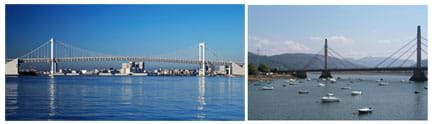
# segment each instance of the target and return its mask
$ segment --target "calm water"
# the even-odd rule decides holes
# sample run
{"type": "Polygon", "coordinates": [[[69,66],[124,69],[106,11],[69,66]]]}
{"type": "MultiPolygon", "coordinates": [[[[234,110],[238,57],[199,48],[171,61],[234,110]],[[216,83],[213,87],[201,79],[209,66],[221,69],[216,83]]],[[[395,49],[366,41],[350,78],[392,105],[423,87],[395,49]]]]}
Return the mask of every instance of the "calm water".
{"type": "Polygon", "coordinates": [[[303,120],[305,119],[312,120],[391,120],[395,119],[400,120],[423,120],[427,119],[427,90],[424,88],[428,83],[415,83],[401,82],[401,80],[408,80],[410,76],[396,75],[334,75],[333,76],[338,76],[343,78],[334,83],[319,81],[315,78],[319,75],[308,75],[314,77],[311,81],[301,80],[297,80],[298,85],[290,85],[283,80],[275,80],[270,85],[274,86],[274,90],[260,90],[264,85],[257,86],[257,81],[248,86],[249,96],[248,108],[249,112],[248,116],[250,120],[303,120]],[[331,103],[321,103],[320,98],[328,93],[332,93],[342,101],[331,103]],[[375,110],[369,114],[358,114],[356,110],[364,107],[371,107],[375,110]],[[387,86],[378,86],[378,82],[375,81],[381,78],[390,84],[387,86]],[[364,94],[357,96],[351,96],[351,90],[361,90],[364,94]],[[308,90],[310,94],[298,94],[298,91],[303,89],[308,90]],[[327,85],[324,87],[317,87],[319,82],[327,85]],[[353,88],[348,90],[340,89],[347,86],[353,88]],[[359,78],[364,79],[364,81],[354,80],[359,78]],[[415,95],[414,91],[421,91],[415,95]],[[282,87],[285,83],[286,87],[282,87]],[[301,81],[304,83],[299,83],[301,81]]]}
{"type": "Polygon", "coordinates": [[[6,77],[6,120],[244,120],[244,78],[207,77],[203,78],[195,77],[155,77],[150,76],[146,77],[57,77],[53,79],[46,77],[6,77]]]}

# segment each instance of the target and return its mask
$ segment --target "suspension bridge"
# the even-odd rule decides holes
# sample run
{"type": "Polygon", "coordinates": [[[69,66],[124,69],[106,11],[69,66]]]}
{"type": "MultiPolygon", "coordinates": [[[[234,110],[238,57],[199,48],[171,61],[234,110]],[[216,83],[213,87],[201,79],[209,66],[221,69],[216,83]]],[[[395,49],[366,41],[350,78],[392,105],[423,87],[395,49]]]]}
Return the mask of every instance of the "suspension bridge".
{"type": "Polygon", "coordinates": [[[411,71],[414,73],[409,80],[414,81],[426,81],[427,78],[424,72],[428,70],[428,66],[422,66],[421,54],[423,53],[427,55],[427,43],[427,39],[421,36],[421,28],[419,25],[417,28],[417,36],[413,40],[409,41],[396,51],[377,64],[375,67],[359,67],[355,64],[346,59],[340,54],[333,49],[329,47],[327,43],[327,39],[325,39],[324,48],[307,62],[302,69],[298,69],[282,70],[277,72],[287,73],[291,73],[296,76],[300,78],[306,78],[307,76],[306,72],[321,72],[320,78],[332,78],[331,72],[342,72],[365,71],[411,71]],[[328,59],[329,54],[333,57],[337,58],[342,61],[339,63],[344,67],[337,67],[329,68],[328,59]],[[416,52],[416,62],[415,66],[409,65],[408,66],[404,65],[416,52]],[[324,67],[320,68],[309,68],[312,64],[319,61],[324,61],[324,67]],[[396,61],[401,59],[402,57],[408,55],[408,56],[399,66],[395,65],[396,61]],[[322,51],[324,51],[323,55],[319,53],[322,51]],[[426,47],[426,50],[422,48],[422,46],[426,47]],[[386,66],[385,63],[389,63],[386,66]],[[425,41],[425,43],[421,41],[425,41]],[[393,58],[396,57],[396,59],[393,58]]]}
{"type": "MultiPolygon", "coordinates": [[[[158,62],[167,63],[184,64],[188,64],[199,65],[198,74],[200,76],[204,76],[209,73],[207,69],[214,65],[222,65],[226,67],[226,74],[231,75],[242,75],[244,72],[243,63],[224,59],[219,56],[211,49],[207,48],[204,42],[198,44],[198,59],[194,56],[190,57],[182,56],[175,50],[172,56],[146,57],[147,56],[117,56],[102,54],[94,52],[71,45],[51,38],[48,42],[43,43],[43,44],[20,57],[13,59],[6,59],[10,61],[6,63],[6,74],[15,75],[19,73],[20,69],[20,64],[27,63],[49,63],[50,67],[49,74],[52,78],[57,71],[57,63],[61,63],[72,62],[76,63],[85,62],[91,62],[114,61],[126,61],[149,62],[158,62]],[[206,51],[210,51],[211,55],[213,55],[213,58],[206,56],[206,51]]],[[[186,54],[193,55],[197,55],[188,53],[186,54]]]]}

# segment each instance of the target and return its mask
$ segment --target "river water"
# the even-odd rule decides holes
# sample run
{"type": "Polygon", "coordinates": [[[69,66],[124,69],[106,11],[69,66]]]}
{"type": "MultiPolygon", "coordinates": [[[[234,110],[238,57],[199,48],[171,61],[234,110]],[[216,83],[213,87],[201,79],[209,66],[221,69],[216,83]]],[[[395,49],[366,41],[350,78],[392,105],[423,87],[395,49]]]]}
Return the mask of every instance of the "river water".
{"type": "Polygon", "coordinates": [[[313,78],[310,81],[297,79],[297,85],[289,85],[285,79],[279,79],[273,80],[271,84],[256,81],[251,83],[248,87],[248,119],[251,120],[427,120],[427,95],[426,82],[411,83],[406,81],[411,77],[407,75],[373,74],[364,74],[360,75],[348,74],[333,74],[333,76],[342,78],[333,83],[317,79],[318,75],[308,75],[313,78]],[[340,102],[324,103],[319,99],[329,93],[333,93],[335,97],[340,98],[340,102]],[[357,109],[365,107],[372,107],[374,112],[367,114],[358,114],[357,109]],[[360,90],[364,94],[352,97],[351,92],[354,90],[360,90]],[[274,90],[262,90],[261,88],[267,85],[274,86],[274,90]],[[299,94],[298,90],[308,90],[309,94],[299,94]],[[380,82],[385,82],[389,84],[385,86],[378,86],[380,82]],[[327,86],[322,87],[317,87],[318,83],[322,83],[327,86]],[[340,89],[343,87],[349,87],[352,89],[340,89]],[[378,82],[382,77],[384,80],[378,82]],[[415,93],[416,90],[420,93],[415,93]]]}
{"type": "Polygon", "coordinates": [[[244,120],[244,77],[239,77],[235,78],[217,77],[167,77],[158,76],[136,77],[95,77],[74,76],[70,77],[56,77],[53,79],[46,77],[6,77],[6,120],[244,120]]]}

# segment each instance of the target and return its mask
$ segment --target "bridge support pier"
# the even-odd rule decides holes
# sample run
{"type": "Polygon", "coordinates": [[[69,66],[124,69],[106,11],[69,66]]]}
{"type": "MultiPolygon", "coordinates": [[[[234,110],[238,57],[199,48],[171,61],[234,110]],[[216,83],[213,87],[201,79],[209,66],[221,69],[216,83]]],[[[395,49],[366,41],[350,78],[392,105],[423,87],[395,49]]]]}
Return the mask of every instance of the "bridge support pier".
{"type": "Polygon", "coordinates": [[[297,72],[293,72],[292,75],[298,78],[304,79],[307,78],[307,73],[303,71],[299,71],[297,72]]]}
{"type": "Polygon", "coordinates": [[[332,78],[332,76],[330,72],[328,71],[322,71],[320,77],[318,78],[332,78]]]}
{"type": "Polygon", "coordinates": [[[427,81],[427,78],[424,72],[425,71],[418,70],[414,70],[414,72],[410,79],[408,80],[412,81],[419,82],[427,81]]]}

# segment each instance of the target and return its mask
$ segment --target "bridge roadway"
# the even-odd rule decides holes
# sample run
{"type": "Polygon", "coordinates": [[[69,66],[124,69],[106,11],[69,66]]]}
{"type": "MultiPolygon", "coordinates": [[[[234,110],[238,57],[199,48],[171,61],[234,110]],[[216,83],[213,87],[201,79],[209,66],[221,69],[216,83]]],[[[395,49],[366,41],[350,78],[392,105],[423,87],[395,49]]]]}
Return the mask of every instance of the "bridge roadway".
{"type": "MultiPolygon", "coordinates": [[[[101,61],[135,61],[154,62],[162,62],[171,63],[190,64],[200,64],[200,61],[197,59],[171,59],[167,58],[151,57],[127,57],[113,56],[109,56],[107,57],[72,57],[54,58],[55,62],[82,62],[101,61]]],[[[19,59],[20,63],[43,63],[47,62],[48,63],[50,62],[50,58],[21,58],[19,59]]],[[[211,64],[223,65],[227,64],[231,64],[231,61],[206,61],[206,63],[211,64]]]]}
{"type": "MultiPolygon", "coordinates": [[[[412,71],[418,69],[415,67],[384,67],[380,68],[343,68],[327,69],[327,71],[331,72],[344,72],[361,71],[412,71]]],[[[326,71],[325,69],[300,69],[298,70],[292,70],[278,71],[281,72],[319,72],[326,71]]],[[[423,71],[428,70],[428,67],[420,67],[422,68],[418,68],[423,71]]]]}

